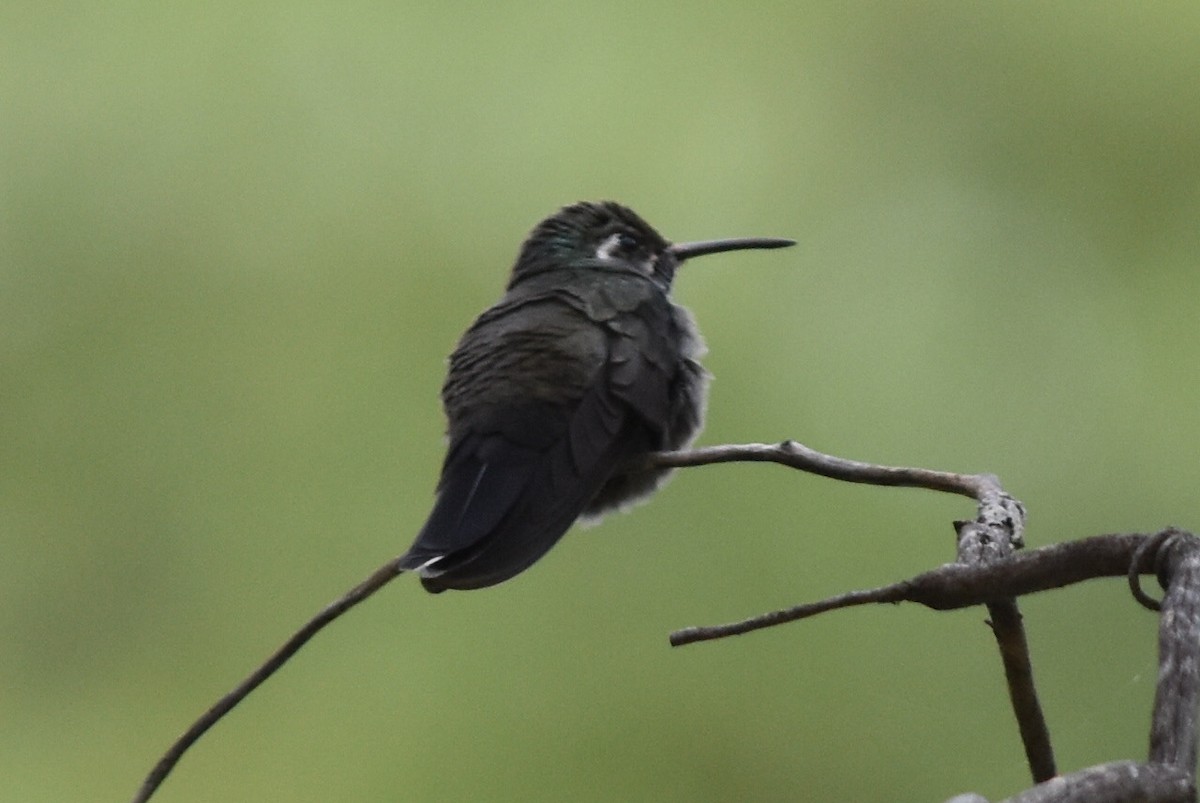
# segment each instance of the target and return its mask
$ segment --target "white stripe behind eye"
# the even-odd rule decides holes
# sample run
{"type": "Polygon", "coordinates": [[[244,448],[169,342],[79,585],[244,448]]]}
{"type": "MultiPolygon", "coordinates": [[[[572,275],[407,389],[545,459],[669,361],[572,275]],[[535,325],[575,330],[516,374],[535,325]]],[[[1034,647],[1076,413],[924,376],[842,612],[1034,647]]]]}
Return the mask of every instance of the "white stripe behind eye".
{"type": "Polygon", "coordinates": [[[617,248],[623,235],[620,233],[615,233],[610,235],[600,244],[595,253],[596,258],[602,260],[608,260],[612,258],[613,251],[617,248]]]}

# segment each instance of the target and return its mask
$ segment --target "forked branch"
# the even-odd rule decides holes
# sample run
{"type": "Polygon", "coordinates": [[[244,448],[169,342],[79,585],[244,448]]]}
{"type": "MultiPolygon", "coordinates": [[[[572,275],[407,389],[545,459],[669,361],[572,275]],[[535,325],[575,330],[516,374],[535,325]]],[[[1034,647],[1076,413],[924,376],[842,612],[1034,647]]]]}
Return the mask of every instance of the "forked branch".
{"type": "MultiPolygon", "coordinates": [[[[657,465],[688,466],[737,461],[767,461],[848,481],[921,487],[969,496],[979,502],[976,519],[958,523],[957,561],[889,586],[843,593],[826,599],[761,614],[729,624],[688,628],[671,633],[671,644],[677,646],[738,635],[835,610],[867,604],[913,602],[941,611],[985,604],[1000,648],[1011,699],[1036,785],[1003,803],[1196,803],[1197,706],[1200,702],[1200,539],[1172,527],[1158,533],[1097,536],[1017,554],[1013,551],[1021,546],[1025,512],[1021,504],[1006,493],[993,475],[968,475],[871,465],[825,455],[788,440],[778,445],[723,446],[655,456],[657,465]],[[1049,735],[1035,695],[1026,641],[1015,599],[1021,595],[1064,587],[1090,578],[1126,576],[1135,598],[1149,610],[1161,610],[1159,634],[1159,670],[1147,762],[1119,761],[1094,766],[1065,776],[1056,776],[1049,735]],[[1167,591],[1161,604],[1142,591],[1139,577],[1153,572],[1167,591]]],[[[946,803],[989,803],[981,795],[963,794],[946,803]]]]}
{"type": "MultiPolygon", "coordinates": [[[[995,475],[951,473],[920,468],[884,466],[827,455],[789,439],[778,444],[724,445],[653,456],[655,465],[683,467],[725,462],[769,462],[845,481],[888,486],[916,487],[970,497],[978,503],[975,519],[953,523],[957,532],[957,567],[985,566],[1008,558],[1022,546],[1026,512],[1023,505],[1005,491],[995,475]]],[[[990,623],[999,648],[1009,694],[1033,779],[1036,783],[1054,777],[1056,769],[1049,733],[1037,695],[1026,636],[1015,595],[999,595],[980,601],[987,606],[990,623]]],[[[893,586],[879,589],[852,592],[816,603],[772,612],[730,625],[694,628],[674,633],[670,641],[674,645],[729,636],[802,618],[833,609],[869,603],[902,601],[905,588],[893,586]]]]}

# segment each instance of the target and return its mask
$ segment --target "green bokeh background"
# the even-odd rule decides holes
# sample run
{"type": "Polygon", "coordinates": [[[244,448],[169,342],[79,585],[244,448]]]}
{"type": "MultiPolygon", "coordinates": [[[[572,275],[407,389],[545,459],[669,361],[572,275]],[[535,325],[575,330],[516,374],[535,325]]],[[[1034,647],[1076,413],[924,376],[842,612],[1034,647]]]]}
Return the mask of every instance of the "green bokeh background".
{"type": "MultiPolygon", "coordinates": [[[[791,438],[865,460],[997,472],[1031,510],[1031,545],[1103,532],[1197,525],[1200,270],[1200,6],[1194,3],[758,2],[705,6],[646,1],[603,5],[318,3],[92,4],[5,3],[0,15],[0,800],[126,800],[169,741],[309,615],[408,543],[427,510],[442,451],[439,388],[446,354],[473,315],[497,298],[519,241],[541,216],[581,197],[628,202],[671,238],[789,235],[802,243],[791,251],[714,257],[686,268],[676,288],[708,336],[714,382],[704,443],[791,438]]],[[[573,534],[527,575],[490,591],[429,597],[405,577],[334,626],[193,749],[158,794],[167,801],[930,801],[970,788],[1000,798],[1028,782],[983,611],[938,614],[914,607],[853,610],[727,642],[670,650],[666,633],[901,578],[952,557],[951,519],[971,515],[968,503],[923,492],[849,486],[764,465],[689,469],[647,506],[573,534]]],[[[1143,755],[1155,673],[1154,622],[1114,580],[1029,599],[1024,605],[1037,669],[1062,768],[1143,755]]]]}

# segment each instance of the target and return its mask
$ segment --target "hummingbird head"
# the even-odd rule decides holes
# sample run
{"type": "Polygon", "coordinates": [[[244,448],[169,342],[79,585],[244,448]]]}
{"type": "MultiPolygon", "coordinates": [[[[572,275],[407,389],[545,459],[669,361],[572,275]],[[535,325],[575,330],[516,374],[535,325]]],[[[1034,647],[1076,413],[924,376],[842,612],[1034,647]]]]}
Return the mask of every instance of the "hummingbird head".
{"type": "Polygon", "coordinates": [[[563,208],[537,225],[523,244],[513,269],[509,284],[510,288],[528,277],[549,271],[579,269],[603,270],[644,276],[666,291],[670,286],[679,264],[692,257],[722,251],[755,248],[776,248],[795,244],[792,240],[765,238],[747,238],[671,244],[633,210],[614,202],[581,202],[563,208]]]}

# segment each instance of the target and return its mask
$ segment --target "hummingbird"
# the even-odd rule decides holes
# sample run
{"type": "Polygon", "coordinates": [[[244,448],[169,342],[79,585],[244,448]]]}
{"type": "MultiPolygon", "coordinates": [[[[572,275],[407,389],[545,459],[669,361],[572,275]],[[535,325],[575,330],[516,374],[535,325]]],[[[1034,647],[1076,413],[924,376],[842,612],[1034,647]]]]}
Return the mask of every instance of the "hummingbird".
{"type": "Polygon", "coordinates": [[[447,448],[431,514],[397,567],[417,572],[426,591],[479,589],[501,583],[524,571],[546,554],[577,519],[596,519],[613,510],[628,508],[659,488],[671,470],[648,465],[650,453],[687,447],[703,425],[709,375],[698,361],[706,349],[690,311],[672,301],[670,293],[677,269],[690,258],[726,251],[787,247],[794,240],[749,237],[672,244],[632,210],[615,202],[582,202],[567,206],[539,223],[521,245],[502,299],[482,313],[464,333],[452,354],[441,395],[447,420],[447,448]]]}

